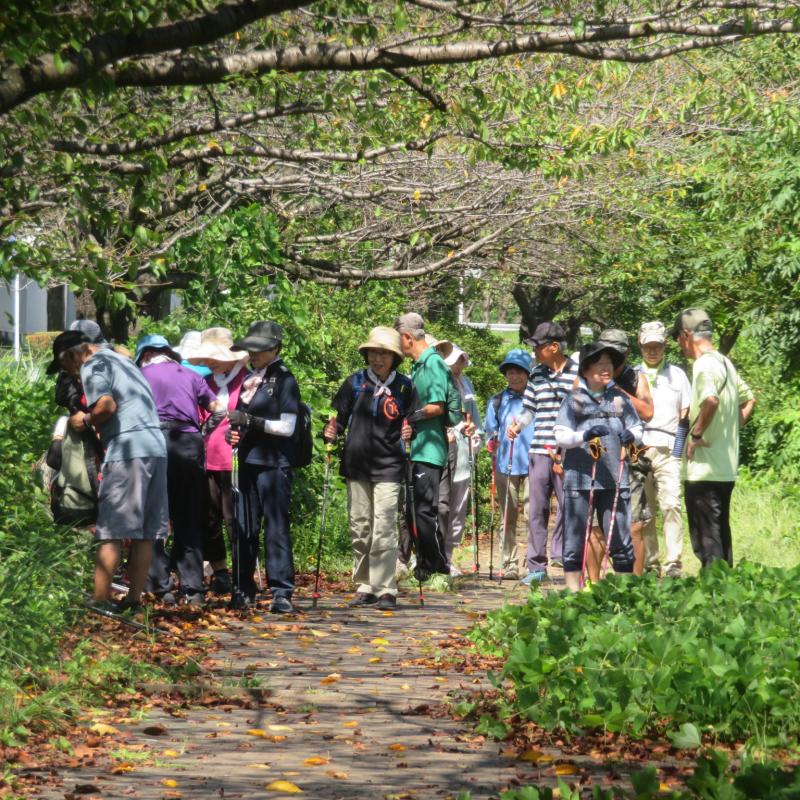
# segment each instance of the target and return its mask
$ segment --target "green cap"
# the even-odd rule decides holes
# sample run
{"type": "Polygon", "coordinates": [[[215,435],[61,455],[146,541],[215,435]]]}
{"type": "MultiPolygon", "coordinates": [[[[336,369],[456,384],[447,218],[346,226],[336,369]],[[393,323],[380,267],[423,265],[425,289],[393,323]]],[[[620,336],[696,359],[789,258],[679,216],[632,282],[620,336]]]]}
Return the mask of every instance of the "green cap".
{"type": "Polygon", "coordinates": [[[615,349],[625,354],[630,348],[628,336],[625,332],[619,329],[607,329],[602,331],[597,341],[599,343],[615,349]]]}

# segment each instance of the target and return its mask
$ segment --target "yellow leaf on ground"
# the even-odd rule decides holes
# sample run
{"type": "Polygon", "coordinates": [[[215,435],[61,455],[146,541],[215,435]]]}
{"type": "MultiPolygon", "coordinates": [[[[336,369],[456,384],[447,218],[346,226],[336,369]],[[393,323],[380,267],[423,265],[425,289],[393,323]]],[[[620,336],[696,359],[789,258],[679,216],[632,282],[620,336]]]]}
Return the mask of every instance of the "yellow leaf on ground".
{"type": "Polygon", "coordinates": [[[93,724],[90,728],[91,731],[99,735],[110,735],[119,734],[120,732],[118,729],[112,726],[105,723],[98,722],[98,723],[93,724]]]}
{"type": "Polygon", "coordinates": [[[168,778],[164,778],[161,782],[165,787],[172,788],[176,788],[178,785],[178,781],[174,779],[168,778]]]}
{"type": "Polygon", "coordinates": [[[314,629],[309,629],[309,632],[315,637],[320,638],[324,638],[330,636],[330,633],[314,629]]]}
{"type": "Polygon", "coordinates": [[[347,649],[348,654],[353,654],[357,655],[362,653],[362,649],[357,646],[353,646],[347,649]]]}
{"type": "Polygon", "coordinates": [[[407,691],[411,689],[411,686],[408,684],[403,684],[401,687],[402,690],[407,691]]]}
{"type": "Polygon", "coordinates": [[[580,770],[573,764],[560,764],[555,767],[555,774],[560,776],[567,775],[571,775],[578,774],[580,770]]]}
{"type": "Polygon", "coordinates": [[[377,637],[372,639],[370,643],[373,645],[388,645],[389,643],[390,642],[386,639],[381,637],[377,637]]]}
{"type": "Polygon", "coordinates": [[[390,750],[397,751],[404,751],[407,749],[404,745],[397,743],[388,746],[389,751],[390,750]]]}
{"type": "Polygon", "coordinates": [[[308,766],[316,766],[325,765],[330,763],[330,759],[316,756],[311,756],[313,757],[306,758],[303,763],[308,766]]]}
{"type": "Polygon", "coordinates": [[[554,761],[554,757],[543,753],[539,750],[532,749],[524,752],[518,758],[523,761],[535,763],[550,763],[554,761]]]}
{"type": "Polygon", "coordinates": [[[352,720],[343,723],[343,726],[349,728],[353,728],[358,727],[359,724],[358,721],[352,720]]]}
{"type": "Polygon", "coordinates": [[[295,784],[289,781],[277,780],[266,785],[266,790],[276,792],[288,794],[302,793],[304,791],[295,784]]]}
{"type": "Polygon", "coordinates": [[[348,772],[329,770],[325,774],[335,779],[344,780],[348,778],[348,772]]]}
{"type": "Polygon", "coordinates": [[[378,663],[382,661],[382,658],[378,657],[373,657],[369,659],[368,658],[368,663],[378,663]]]}
{"type": "Polygon", "coordinates": [[[254,763],[249,765],[248,763],[247,768],[255,769],[266,770],[270,769],[270,765],[262,763],[254,763]]]}
{"type": "Polygon", "coordinates": [[[251,729],[247,730],[247,734],[252,736],[261,737],[266,737],[267,735],[266,731],[262,729],[257,728],[255,729],[251,729]]]}
{"type": "Polygon", "coordinates": [[[320,683],[325,684],[329,684],[334,683],[341,678],[341,674],[337,673],[332,673],[320,680],[320,683]]]}
{"type": "Polygon", "coordinates": [[[177,751],[173,749],[167,749],[162,752],[162,755],[166,757],[179,757],[181,754],[177,751]]]}
{"type": "Polygon", "coordinates": [[[271,724],[267,726],[269,730],[275,732],[290,732],[293,730],[290,726],[278,724],[271,724]]]}
{"type": "Polygon", "coordinates": [[[128,762],[120,762],[113,767],[111,771],[114,774],[122,774],[131,772],[135,769],[134,765],[128,762]]]}
{"type": "Polygon", "coordinates": [[[389,617],[394,616],[394,612],[389,610],[387,610],[382,612],[382,616],[387,617],[389,617]]]}

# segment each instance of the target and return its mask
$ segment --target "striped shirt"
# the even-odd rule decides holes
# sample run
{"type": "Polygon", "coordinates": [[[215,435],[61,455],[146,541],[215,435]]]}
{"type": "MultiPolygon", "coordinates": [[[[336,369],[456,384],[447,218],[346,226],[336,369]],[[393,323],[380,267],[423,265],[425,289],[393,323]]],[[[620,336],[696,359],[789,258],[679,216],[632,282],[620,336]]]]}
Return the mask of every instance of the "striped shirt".
{"type": "Polygon", "coordinates": [[[569,358],[560,372],[554,371],[544,364],[538,364],[532,371],[523,396],[523,410],[533,413],[535,426],[530,448],[531,453],[547,455],[548,447],[555,450],[557,446],[553,429],[559,410],[564,399],[572,392],[575,380],[578,374],[578,364],[569,358]]]}

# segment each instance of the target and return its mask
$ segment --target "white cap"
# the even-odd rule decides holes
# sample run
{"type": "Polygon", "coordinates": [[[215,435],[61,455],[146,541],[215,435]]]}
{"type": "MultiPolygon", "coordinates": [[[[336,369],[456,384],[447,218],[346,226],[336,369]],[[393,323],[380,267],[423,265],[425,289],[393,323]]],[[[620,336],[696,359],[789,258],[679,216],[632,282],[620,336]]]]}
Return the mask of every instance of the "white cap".
{"type": "Polygon", "coordinates": [[[452,366],[463,356],[465,359],[465,366],[470,366],[470,361],[466,352],[457,345],[454,344],[449,354],[444,359],[446,365],[452,366]]]}
{"type": "Polygon", "coordinates": [[[641,346],[649,343],[655,343],[664,344],[666,341],[666,327],[659,321],[645,322],[641,325],[638,339],[641,346]]]}

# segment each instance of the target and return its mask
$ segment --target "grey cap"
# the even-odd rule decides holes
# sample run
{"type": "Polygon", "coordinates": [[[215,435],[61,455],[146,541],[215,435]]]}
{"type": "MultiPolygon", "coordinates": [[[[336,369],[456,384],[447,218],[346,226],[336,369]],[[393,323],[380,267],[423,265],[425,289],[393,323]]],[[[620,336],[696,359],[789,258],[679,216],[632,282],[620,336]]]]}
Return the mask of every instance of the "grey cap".
{"type": "Polygon", "coordinates": [[[614,348],[623,353],[627,353],[630,348],[628,336],[625,332],[619,329],[605,329],[600,335],[597,341],[598,343],[614,348]]]}
{"type": "Polygon", "coordinates": [[[249,352],[261,352],[274,349],[282,342],[283,328],[277,323],[273,321],[258,321],[251,324],[248,329],[246,336],[233,343],[233,347],[237,350],[245,350],[249,352]]]}
{"type": "Polygon", "coordinates": [[[688,308],[679,313],[670,332],[671,338],[677,339],[682,331],[686,330],[691,333],[710,332],[713,330],[713,323],[706,311],[700,308],[688,308]]]}
{"type": "Polygon", "coordinates": [[[105,343],[106,339],[103,337],[101,329],[98,323],[94,321],[86,319],[79,319],[70,324],[69,330],[74,331],[78,331],[84,334],[88,339],[90,343],[105,343]]]}
{"type": "Polygon", "coordinates": [[[422,316],[414,312],[409,312],[398,317],[395,321],[394,327],[399,333],[410,331],[424,330],[424,321],[422,316]]]}

